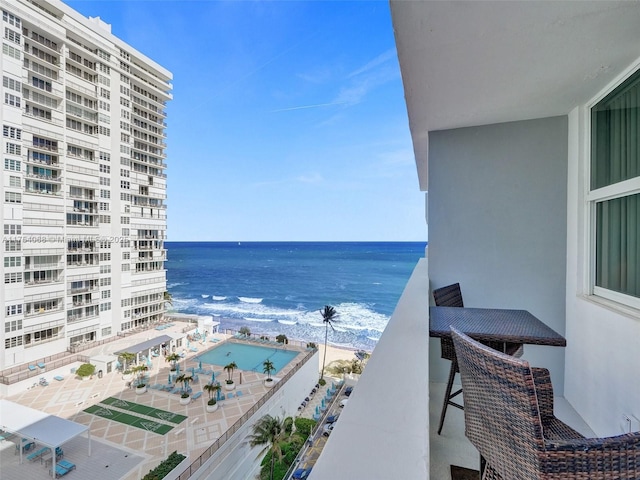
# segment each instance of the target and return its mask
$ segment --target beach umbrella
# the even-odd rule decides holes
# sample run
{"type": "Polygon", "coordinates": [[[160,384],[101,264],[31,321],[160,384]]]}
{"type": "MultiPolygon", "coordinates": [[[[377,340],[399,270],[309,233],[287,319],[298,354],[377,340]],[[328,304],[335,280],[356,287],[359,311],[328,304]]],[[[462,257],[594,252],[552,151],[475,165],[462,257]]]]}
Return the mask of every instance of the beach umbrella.
{"type": "Polygon", "coordinates": [[[168,384],[171,384],[172,382],[172,376],[170,373],[168,376],[168,384]]]}
{"type": "Polygon", "coordinates": [[[196,375],[195,374],[195,367],[192,367],[191,370],[192,376],[196,375]]]}
{"type": "Polygon", "coordinates": [[[199,370],[203,369],[202,368],[202,362],[203,361],[199,360],[198,365],[199,370]]]}
{"type": "Polygon", "coordinates": [[[323,398],[321,402],[321,406],[323,407],[327,406],[325,404],[325,399],[323,398]]]}
{"type": "Polygon", "coordinates": [[[214,384],[215,380],[215,373],[216,372],[212,371],[211,384],[214,384]]]}
{"type": "Polygon", "coordinates": [[[320,408],[321,407],[317,406],[316,407],[315,413],[318,414],[320,413],[320,408]]]}

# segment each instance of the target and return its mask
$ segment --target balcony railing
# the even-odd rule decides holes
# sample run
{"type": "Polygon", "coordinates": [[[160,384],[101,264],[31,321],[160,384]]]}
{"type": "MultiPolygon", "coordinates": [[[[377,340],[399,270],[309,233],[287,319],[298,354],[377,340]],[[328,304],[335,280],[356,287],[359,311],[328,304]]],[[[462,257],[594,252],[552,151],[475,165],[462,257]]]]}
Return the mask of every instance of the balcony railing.
{"type": "Polygon", "coordinates": [[[62,277],[58,278],[44,279],[25,281],[25,286],[41,286],[50,284],[54,284],[61,283],[62,281],[62,277]]]}
{"type": "Polygon", "coordinates": [[[29,263],[25,263],[24,267],[25,271],[40,270],[53,270],[62,269],[64,265],[62,262],[57,262],[53,263],[39,263],[35,264],[29,263]]]}
{"type": "Polygon", "coordinates": [[[32,317],[38,315],[45,315],[54,313],[58,313],[63,311],[62,301],[60,301],[57,307],[46,309],[47,308],[31,309],[27,308],[25,312],[25,318],[32,317]]]}

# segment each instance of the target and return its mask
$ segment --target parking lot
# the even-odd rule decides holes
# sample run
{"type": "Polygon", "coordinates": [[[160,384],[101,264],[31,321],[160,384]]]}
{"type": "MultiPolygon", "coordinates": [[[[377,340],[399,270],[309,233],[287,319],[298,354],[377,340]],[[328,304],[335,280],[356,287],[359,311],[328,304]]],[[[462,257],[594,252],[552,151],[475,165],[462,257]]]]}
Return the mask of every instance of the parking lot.
{"type": "MultiPolygon", "coordinates": [[[[321,416],[317,427],[312,438],[311,442],[306,445],[302,452],[298,463],[293,471],[291,478],[297,480],[306,478],[310,469],[312,469],[330,436],[333,429],[338,427],[339,423],[339,417],[343,407],[339,406],[343,401],[347,399],[351,392],[352,387],[344,386],[340,387],[327,405],[326,411],[321,416]],[[331,429],[327,425],[332,425],[331,429]]],[[[312,399],[301,413],[300,416],[308,418],[312,417],[317,405],[320,405],[322,394],[317,397],[312,399]]]]}

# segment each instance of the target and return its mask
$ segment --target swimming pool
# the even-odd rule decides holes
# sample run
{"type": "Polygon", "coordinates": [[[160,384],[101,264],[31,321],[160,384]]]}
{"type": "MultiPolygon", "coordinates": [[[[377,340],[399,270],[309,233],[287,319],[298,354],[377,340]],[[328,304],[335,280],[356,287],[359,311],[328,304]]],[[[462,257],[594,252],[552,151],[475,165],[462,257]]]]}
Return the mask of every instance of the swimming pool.
{"type": "Polygon", "coordinates": [[[272,362],[275,368],[274,374],[276,374],[295,357],[298,355],[298,351],[292,351],[279,348],[240,343],[231,342],[220,345],[202,354],[197,356],[197,360],[202,361],[203,364],[215,365],[223,367],[234,361],[240,370],[263,373],[263,362],[268,359],[272,362]]]}

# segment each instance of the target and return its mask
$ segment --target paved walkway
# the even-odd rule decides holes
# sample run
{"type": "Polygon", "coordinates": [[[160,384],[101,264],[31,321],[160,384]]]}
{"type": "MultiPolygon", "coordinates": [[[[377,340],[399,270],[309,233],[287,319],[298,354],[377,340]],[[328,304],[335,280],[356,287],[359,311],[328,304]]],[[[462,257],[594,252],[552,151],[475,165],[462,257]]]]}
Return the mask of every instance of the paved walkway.
{"type": "MultiPolygon", "coordinates": [[[[69,473],[67,478],[81,480],[90,478],[96,480],[138,480],[173,452],[188,453],[193,460],[200,455],[268,391],[262,382],[264,374],[252,372],[242,372],[242,384],[238,384],[239,374],[235,373],[236,389],[243,392],[243,396],[221,401],[217,412],[207,413],[205,409],[208,396],[206,392],[198,399],[185,406],[179,405],[180,395],[151,389],[139,396],[133,389],[127,387],[120,374],[114,372],[84,381],[69,373],[72,366],[61,371],[46,372],[43,376],[50,382],[48,386],[35,386],[6,399],[26,406],[89,426],[92,440],[92,455],[87,456],[87,441],[85,437],[79,437],[63,446],[65,458],[77,465],[76,470],[69,473]],[[165,435],[161,435],[83,412],[87,407],[97,404],[108,396],[184,415],[188,418],[165,435]],[[65,378],[61,381],[53,380],[57,374],[65,378]]],[[[38,461],[19,464],[19,455],[15,454],[15,444],[2,440],[0,447],[1,476],[3,480],[46,479],[50,472],[38,461]]],[[[166,333],[168,329],[162,332],[149,330],[82,352],[89,356],[113,353],[140,342],[166,333]]],[[[196,352],[186,351],[186,357],[180,362],[181,372],[198,366],[193,357],[228,340],[223,334],[215,334],[220,343],[191,343],[200,350],[196,352]]],[[[161,357],[155,357],[149,373],[150,385],[167,383],[170,365],[161,357]]],[[[209,375],[199,374],[200,381],[192,385],[194,394],[211,379],[209,375]]],[[[296,363],[294,358],[278,375],[285,375],[296,363]]],[[[223,374],[223,367],[214,367],[215,372],[223,374]]],[[[178,322],[174,328],[179,329],[184,326],[178,322]]],[[[299,349],[301,357],[306,351],[299,349]]]]}

